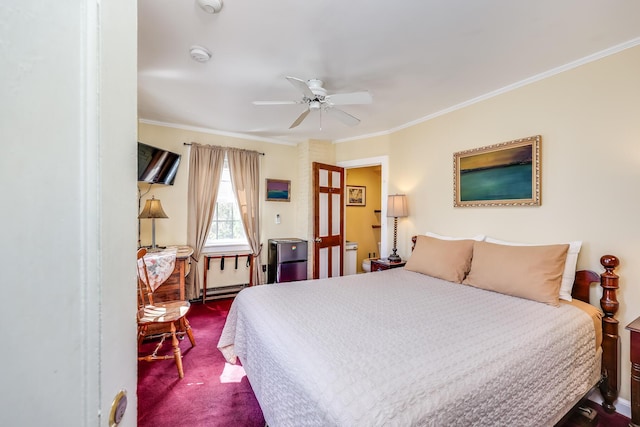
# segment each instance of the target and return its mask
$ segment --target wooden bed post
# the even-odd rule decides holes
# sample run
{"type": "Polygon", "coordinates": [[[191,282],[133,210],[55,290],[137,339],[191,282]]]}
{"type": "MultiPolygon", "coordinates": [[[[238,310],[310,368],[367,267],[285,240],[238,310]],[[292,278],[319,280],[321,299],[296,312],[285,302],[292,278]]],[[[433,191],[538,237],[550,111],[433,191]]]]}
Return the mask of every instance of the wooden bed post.
{"type": "Polygon", "coordinates": [[[599,387],[603,400],[602,405],[606,412],[611,413],[615,412],[615,407],[613,404],[617,398],[619,389],[618,385],[619,381],[619,345],[618,320],[614,317],[618,309],[619,305],[616,295],[618,287],[619,276],[614,273],[614,269],[619,265],[619,259],[612,255],[605,255],[600,258],[601,265],[605,268],[605,272],[601,274],[600,284],[603,289],[603,293],[600,302],[604,315],[602,320],[603,332],[603,339],[602,346],[603,350],[602,365],[602,371],[603,377],[599,387]]]}

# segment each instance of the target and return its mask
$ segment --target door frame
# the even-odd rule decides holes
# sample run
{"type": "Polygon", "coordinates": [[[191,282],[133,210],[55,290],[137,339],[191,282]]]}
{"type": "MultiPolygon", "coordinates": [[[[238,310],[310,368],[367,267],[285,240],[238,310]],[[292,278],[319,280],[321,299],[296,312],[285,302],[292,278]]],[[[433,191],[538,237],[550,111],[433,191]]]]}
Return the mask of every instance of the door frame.
{"type": "MultiPolygon", "coordinates": [[[[336,165],[345,168],[345,178],[346,176],[346,170],[353,168],[367,167],[372,166],[381,166],[381,207],[382,213],[380,216],[381,224],[380,243],[381,244],[379,257],[384,257],[391,252],[388,248],[387,224],[388,220],[386,216],[387,209],[388,187],[388,168],[389,159],[387,155],[381,156],[358,159],[336,162],[336,165]]],[[[346,208],[345,210],[345,228],[346,226],[346,208]]],[[[346,230],[343,230],[343,235],[346,236],[346,230]]]]}

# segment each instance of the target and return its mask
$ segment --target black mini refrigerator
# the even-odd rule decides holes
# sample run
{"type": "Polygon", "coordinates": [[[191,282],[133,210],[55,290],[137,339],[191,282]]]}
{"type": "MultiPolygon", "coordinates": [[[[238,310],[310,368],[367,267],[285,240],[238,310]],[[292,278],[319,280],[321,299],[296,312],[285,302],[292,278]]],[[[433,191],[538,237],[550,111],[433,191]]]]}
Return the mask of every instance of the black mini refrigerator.
{"type": "Polygon", "coordinates": [[[279,239],[269,239],[268,264],[268,274],[267,283],[278,283],[305,280],[307,279],[307,241],[295,238],[283,238],[279,239]]]}

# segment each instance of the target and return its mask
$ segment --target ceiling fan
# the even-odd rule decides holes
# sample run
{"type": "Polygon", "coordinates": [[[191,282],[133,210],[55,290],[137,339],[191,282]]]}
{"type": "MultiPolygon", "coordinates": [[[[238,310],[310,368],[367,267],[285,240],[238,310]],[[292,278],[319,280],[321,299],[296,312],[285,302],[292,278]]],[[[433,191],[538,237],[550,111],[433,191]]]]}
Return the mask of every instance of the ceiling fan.
{"type": "Polygon", "coordinates": [[[324,81],[317,79],[311,79],[306,81],[293,77],[287,76],[286,79],[303,94],[302,100],[294,101],[254,101],[253,104],[258,105],[282,105],[301,104],[307,107],[291,125],[289,129],[294,128],[301,124],[310,112],[316,110],[326,113],[336,118],[347,125],[354,126],[358,124],[361,120],[335,106],[339,105],[372,104],[372,97],[368,91],[353,92],[349,93],[327,94],[327,90],[323,87],[324,81]]]}

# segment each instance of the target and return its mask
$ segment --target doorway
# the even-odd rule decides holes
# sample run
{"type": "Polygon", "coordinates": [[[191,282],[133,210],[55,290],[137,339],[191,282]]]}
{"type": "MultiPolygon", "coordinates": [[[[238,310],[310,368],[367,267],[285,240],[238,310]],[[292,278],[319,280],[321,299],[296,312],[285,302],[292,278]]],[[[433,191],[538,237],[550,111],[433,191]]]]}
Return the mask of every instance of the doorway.
{"type": "Polygon", "coordinates": [[[336,163],[345,169],[345,180],[346,186],[353,186],[357,188],[364,187],[365,197],[364,203],[350,204],[346,201],[345,212],[345,240],[357,242],[356,272],[363,273],[362,262],[368,258],[385,256],[388,250],[387,233],[387,219],[385,215],[388,190],[388,156],[380,156],[336,163]]]}

